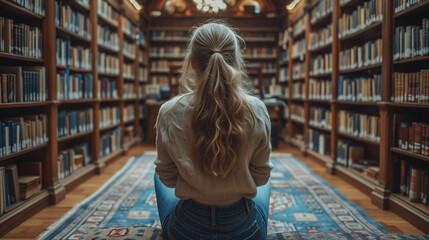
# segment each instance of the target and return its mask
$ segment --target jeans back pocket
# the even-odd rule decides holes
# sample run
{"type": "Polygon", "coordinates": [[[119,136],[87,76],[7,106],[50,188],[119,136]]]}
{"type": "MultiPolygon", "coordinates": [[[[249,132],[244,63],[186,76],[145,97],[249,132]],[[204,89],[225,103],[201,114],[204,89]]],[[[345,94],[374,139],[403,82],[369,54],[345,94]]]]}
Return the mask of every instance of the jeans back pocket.
{"type": "Polygon", "coordinates": [[[169,233],[168,231],[169,239],[172,240],[176,239],[179,240],[203,240],[204,238],[204,234],[199,233],[191,229],[184,224],[179,221],[175,216],[169,228],[169,233]]]}
{"type": "Polygon", "coordinates": [[[255,219],[254,223],[242,231],[238,233],[232,234],[234,235],[227,236],[227,240],[261,240],[262,238],[262,233],[255,219]]]}

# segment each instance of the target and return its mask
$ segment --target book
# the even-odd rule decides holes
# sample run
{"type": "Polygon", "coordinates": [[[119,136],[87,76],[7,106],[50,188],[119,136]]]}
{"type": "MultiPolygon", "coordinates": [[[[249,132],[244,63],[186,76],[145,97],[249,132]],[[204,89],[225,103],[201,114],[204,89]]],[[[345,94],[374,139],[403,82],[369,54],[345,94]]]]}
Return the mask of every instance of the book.
{"type": "Polygon", "coordinates": [[[100,108],[100,118],[99,127],[102,128],[103,128],[118,124],[121,122],[121,112],[119,107],[117,106],[114,106],[110,107],[104,107],[100,108]]]}
{"type": "Polygon", "coordinates": [[[310,32],[309,39],[309,50],[314,50],[320,47],[326,46],[332,44],[333,37],[332,28],[332,23],[331,23],[326,26],[326,27],[318,29],[317,30],[317,31],[310,32]]]}
{"type": "Polygon", "coordinates": [[[331,80],[327,79],[318,79],[310,78],[309,81],[309,99],[328,100],[332,99],[332,84],[331,80]]]}
{"type": "Polygon", "coordinates": [[[310,22],[313,23],[315,23],[322,18],[333,11],[333,5],[334,0],[322,0],[318,2],[318,3],[313,9],[311,12],[311,18],[310,22]]]}
{"type": "Polygon", "coordinates": [[[338,128],[340,133],[348,134],[373,141],[378,142],[380,141],[380,118],[377,116],[373,116],[365,114],[355,113],[350,111],[344,110],[338,110],[338,128]]]}
{"type": "Polygon", "coordinates": [[[43,167],[42,162],[23,162],[18,165],[19,167],[19,176],[36,176],[40,177],[38,179],[39,184],[43,185],[43,167]]]}
{"type": "Polygon", "coordinates": [[[70,40],[66,40],[61,38],[57,38],[55,43],[56,45],[56,63],[60,65],[65,66],[77,68],[85,70],[92,70],[92,56],[91,49],[83,46],[72,44],[70,40]]]}
{"type": "Polygon", "coordinates": [[[325,108],[321,107],[310,107],[309,118],[309,123],[310,125],[320,127],[325,128],[330,131],[332,122],[331,119],[331,113],[330,109],[325,108]]]}
{"type": "Polygon", "coordinates": [[[400,26],[396,27],[394,31],[393,45],[393,60],[395,61],[420,56],[424,56],[429,54],[428,49],[428,43],[429,35],[425,34],[428,30],[429,26],[428,26],[427,22],[429,18],[422,18],[422,24],[418,26],[400,26]]]}
{"type": "Polygon", "coordinates": [[[21,200],[26,200],[41,190],[41,185],[39,182],[39,176],[20,176],[18,180],[19,183],[21,200]]]}
{"type": "Polygon", "coordinates": [[[67,1],[57,0],[55,2],[55,24],[68,30],[80,36],[89,40],[91,39],[91,26],[92,26],[90,18],[81,12],[77,11],[67,4],[66,5],[67,1]]]}
{"type": "Polygon", "coordinates": [[[0,166],[0,216],[4,214],[6,210],[6,189],[5,176],[6,172],[5,171],[5,167],[0,166]]]}
{"type": "Polygon", "coordinates": [[[120,46],[119,43],[119,39],[118,35],[116,31],[112,31],[109,27],[98,23],[97,28],[97,34],[98,38],[97,43],[102,46],[110,49],[114,51],[119,51],[120,46]]]}
{"type": "Polygon", "coordinates": [[[329,155],[330,153],[330,135],[322,132],[320,131],[314,130],[310,128],[307,132],[307,147],[321,154],[325,155],[329,155]]]}
{"type": "Polygon", "coordinates": [[[411,173],[410,187],[409,194],[409,200],[412,202],[420,202],[421,198],[421,192],[422,188],[421,184],[422,182],[422,178],[423,170],[414,168],[412,168],[411,173]]]}
{"type": "Polygon", "coordinates": [[[382,85],[382,74],[375,74],[372,76],[366,76],[368,77],[363,76],[351,78],[347,78],[344,76],[340,76],[338,80],[338,94],[337,99],[344,101],[355,101],[370,102],[381,101],[382,85]]]}
{"type": "Polygon", "coordinates": [[[350,48],[345,49],[340,52],[339,59],[339,67],[340,71],[350,70],[363,67],[377,64],[382,62],[382,42],[380,38],[375,40],[370,40],[366,42],[361,46],[354,46],[350,48]]]}
{"type": "Polygon", "coordinates": [[[118,23],[119,16],[119,12],[110,4],[108,0],[97,0],[97,14],[110,22],[115,25],[119,24],[118,23]]]}
{"type": "Polygon", "coordinates": [[[9,176],[10,190],[11,203],[15,203],[19,201],[20,201],[20,196],[18,178],[18,173],[17,166],[15,165],[7,165],[6,168],[6,172],[7,172],[9,176]]]}

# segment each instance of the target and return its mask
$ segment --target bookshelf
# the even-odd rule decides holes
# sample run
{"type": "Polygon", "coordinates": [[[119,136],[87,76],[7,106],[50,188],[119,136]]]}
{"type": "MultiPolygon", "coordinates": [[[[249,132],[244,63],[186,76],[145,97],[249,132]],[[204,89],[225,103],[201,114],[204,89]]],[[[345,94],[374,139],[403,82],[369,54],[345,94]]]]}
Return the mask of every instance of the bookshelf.
{"type": "Polygon", "coordinates": [[[429,93],[427,78],[428,51],[423,47],[428,36],[424,34],[429,1],[417,1],[413,3],[406,1],[370,0],[372,1],[342,0],[325,1],[321,0],[302,1],[285,17],[290,22],[281,28],[290,30],[288,46],[292,52],[294,44],[306,36],[307,51],[301,57],[289,53],[289,58],[285,60],[284,53],[278,63],[280,84],[289,84],[287,102],[292,114],[287,118],[288,136],[284,139],[327,166],[327,171],[347,179],[371,197],[373,204],[384,209],[390,209],[412,223],[425,233],[429,233],[429,207],[419,201],[413,202],[407,194],[400,192],[401,171],[405,171],[401,164],[409,164],[404,168],[411,174],[411,168],[417,172],[421,169],[427,169],[428,156],[421,150],[403,148],[397,145],[399,138],[399,131],[418,132],[413,138],[402,133],[401,142],[406,136],[413,140],[413,145],[424,144],[428,104],[426,98],[429,93]],[[322,154],[314,148],[320,135],[331,143],[329,154],[322,154]],[[353,11],[372,5],[371,11],[365,11],[366,16],[359,23],[353,17],[353,11]],[[306,68],[303,75],[295,78],[293,65],[301,60],[306,68]],[[324,59],[327,54],[331,54],[331,71],[314,73],[310,71],[326,67],[324,59]],[[295,113],[300,103],[304,111],[304,123],[295,113]],[[306,134],[301,142],[293,136],[302,129],[306,134]],[[301,27],[295,30],[294,25],[303,23],[305,18],[309,19],[305,29],[301,27]],[[331,128],[320,125],[314,120],[325,121],[330,120],[331,128]],[[357,155],[363,160],[357,163],[370,165],[363,167],[352,163],[357,155]],[[357,122],[360,126],[348,128],[343,126],[357,122]],[[348,154],[350,149],[355,154],[351,159],[348,154]],[[299,90],[298,98],[292,97],[299,90]],[[403,2],[403,7],[394,5],[403,2]],[[293,85],[301,81],[303,85],[293,85]],[[410,41],[414,34],[415,42],[410,41]],[[320,114],[325,111],[325,118],[320,114]],[[302,99],[301,91],[305,91],[302,99]]]}
{"type": "MultiPolygon", "coordinates": [[[[0,8],[6,9],[0,16],[2,20],[11,19],[15,23],[22,24],[24,33],[34,37],[27,50],[12,49],[0,49],[1,72],[15,88],[16,95],[1,97],[0,108],[1,122],[10,119],[10,133],[15,134],[20,126],[25,126],[30,132],[22,139],[25,144],[12,146],[11,151],[0,154],[0,167],[16,165],[18,169],[18,176],[25,176],[27,169],[20,170],[20,165],[36,163],[38,167],[33,175],[40,175],[41,183],[40,190],[25,200],[19,200],[7,207],[5,212],[0,213],[0,233],[4,234],[22,221],[49,204],[56,204],[65,197],[66,192],[78,185],[92,174],[103,171],[104,165],[118,156],[142,139],[140,116],[144,117],[141,106],[145,97],[136,91],[145,83],[145,77],[136,75],[138,66],[147,66],[147,52],[144,41],[138,41],[138,35],[145,37],[146,22],[140,20],[140,16],[128,2],[112,0],[93,0],[83,1],[67,0],[45,1],[45,11],[38,9],[34,12],[7,0],[0,0],[0,8]],[[116,107],[119,114],[118,122],[105,126],[100,126],[100,110],[111,106],[116,107]],[[112,148],[102,154],[102,139],[106,139],[112,148]],[[77,17],[73,23],[62,17],[63,13],[72,14],[77,17]],[[133,113],[129,119],[123,119],[125,111],[133,113]],[[130,77],[124,78],[126,65],[129,69],[130,77]],[[132,90],[124,95],[125,86],[132,90]],[[33,139],[37,140],[31,144],[25,139],[33,139]],[[131,130],[125,139],[126,129],[131,130]],[[31,131],[36,128],[34,136],[31,131]],[[126,28],[132,31],[121,31],[126,28]]],[[[17,141],[13,134],[11,143],[17,141]]]]}

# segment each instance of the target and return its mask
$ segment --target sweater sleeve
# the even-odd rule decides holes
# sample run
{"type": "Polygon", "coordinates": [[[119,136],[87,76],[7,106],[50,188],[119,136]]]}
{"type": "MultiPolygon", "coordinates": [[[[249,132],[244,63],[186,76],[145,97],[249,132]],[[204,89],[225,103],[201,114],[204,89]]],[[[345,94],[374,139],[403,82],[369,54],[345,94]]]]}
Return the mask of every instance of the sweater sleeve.
{"type": "Polygon", "coordinates": [[[178,174],[178,169],[175,163],[171,157],[166,146],[168,146],[169,138],[168,133],[167,135],[168,130],[168,126],[165,122],[165,117],[161,117],[166,113],[163,110],[163,106],[161,106],[157,119],[155,127],[156,127],[156,142],[157,158],[155,161],[156,166],[155,171],[158,174],[161,181],[163,183],[168,187],[174,188],[177,182],[178,174]]]}
{"type": "Polygon", "coordinates": [[[273,167],[272,163],[270,162],[271,144],[270,140],[271,130],[271,124],[269,116],[265,104],[262,103],[261,109],[260,113],[256,117],[261,119],[262,123],[260,127],[261,135],[259,142],[252,156],[249,167],[252,176],[256,186],[260,186],[266,184],[270,177],[270,173],[273,167]]]}

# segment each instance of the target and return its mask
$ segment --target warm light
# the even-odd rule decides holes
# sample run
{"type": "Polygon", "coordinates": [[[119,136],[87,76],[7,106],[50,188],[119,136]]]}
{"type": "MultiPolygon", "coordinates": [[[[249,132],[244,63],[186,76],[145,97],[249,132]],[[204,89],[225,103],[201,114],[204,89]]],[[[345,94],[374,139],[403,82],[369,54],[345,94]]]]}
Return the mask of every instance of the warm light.
{"type": "Polygon", "coordinates": [[[287,7],[288,10],[292,10],[300,1],[301,0],[293,0],[287,7]]]}
{"type": "Polygon", "coordinates": [[[140,4],[135,0],[129,0],[129,1],[136,9],[136,10],[140,11],[142,8],[140,4]]]}
{"type": "Polygon", "coordinates": [[[235,4],[235,0],[193,0],[193,2],[197,5],[197,9],[204,12],[208,12],[215,13],[219,12],[219,10],[224,10],[227,8],[227,4],[231,5],[235,4]]]}

